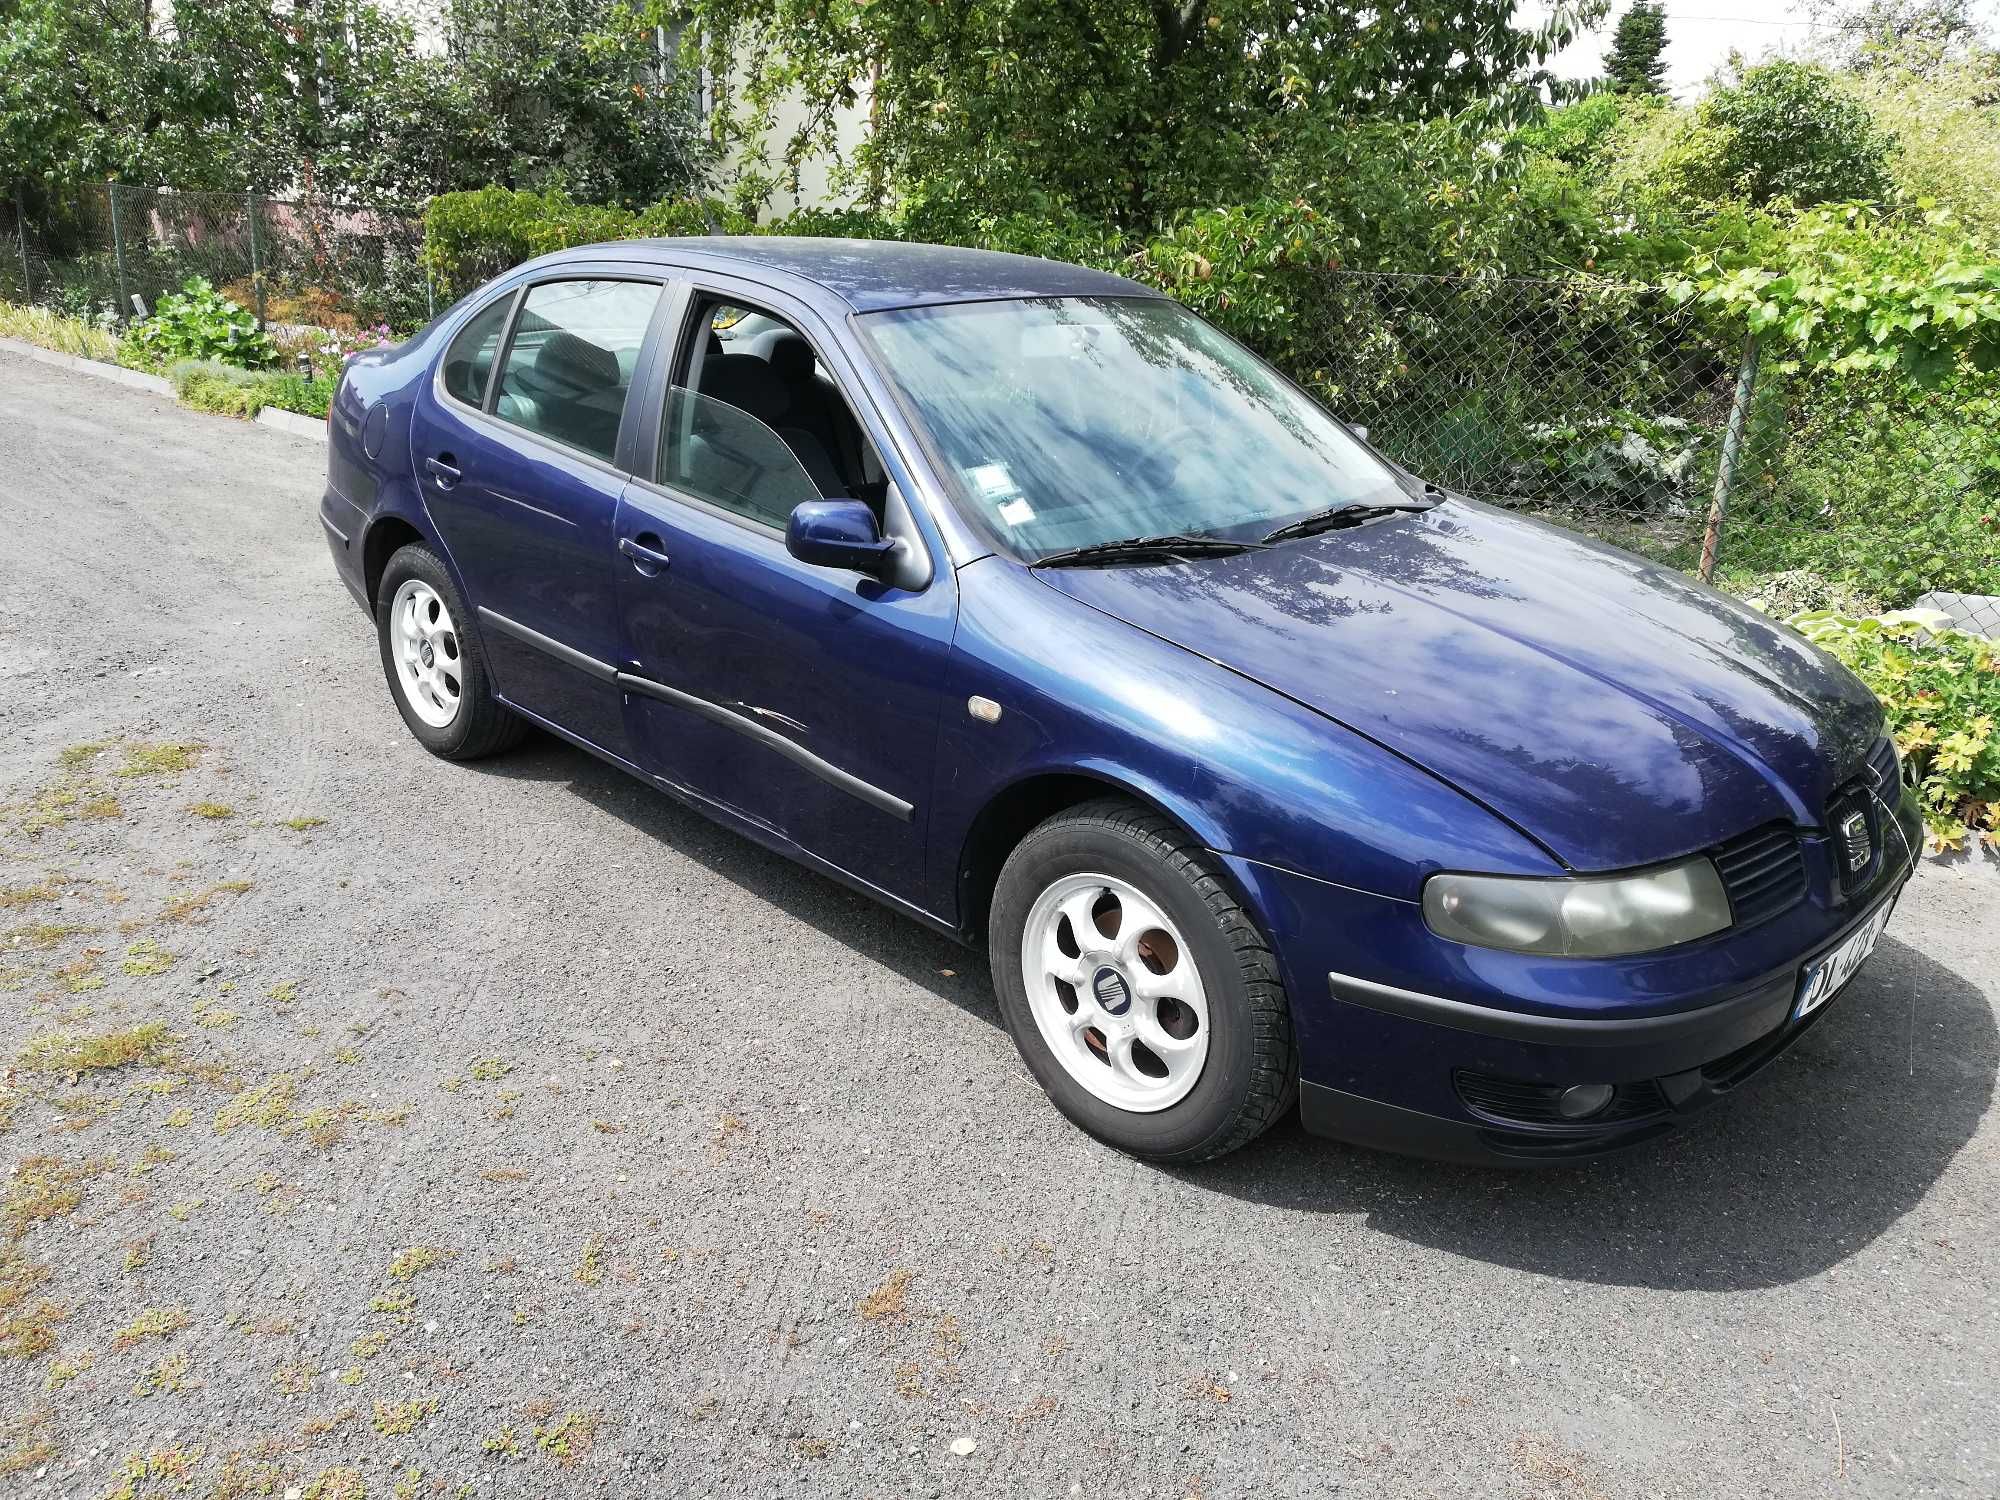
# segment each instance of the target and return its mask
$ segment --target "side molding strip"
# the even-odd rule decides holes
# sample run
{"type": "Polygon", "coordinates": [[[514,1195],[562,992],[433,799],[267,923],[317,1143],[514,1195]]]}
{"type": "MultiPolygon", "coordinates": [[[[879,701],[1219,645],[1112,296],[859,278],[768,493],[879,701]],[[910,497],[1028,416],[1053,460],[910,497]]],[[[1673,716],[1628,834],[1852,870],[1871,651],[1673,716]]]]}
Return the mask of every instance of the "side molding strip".
{"type": "Polygon", "coordinates": [[[903,822],[913,821],[914,805],[836,766],[774,730],[732,710],[645,677],[620,671],[615,673],[615,681],[626,690],[687,709],[751,739],[792,761],[810,774],[903,822]]]}
{"type": "Polygon", "coordinates": [[[519,641],[587,674],[601,681],[613,683],[620,675],[612,664],[595,658],[480,605],[476,610],[480,619],[519,641]]]}

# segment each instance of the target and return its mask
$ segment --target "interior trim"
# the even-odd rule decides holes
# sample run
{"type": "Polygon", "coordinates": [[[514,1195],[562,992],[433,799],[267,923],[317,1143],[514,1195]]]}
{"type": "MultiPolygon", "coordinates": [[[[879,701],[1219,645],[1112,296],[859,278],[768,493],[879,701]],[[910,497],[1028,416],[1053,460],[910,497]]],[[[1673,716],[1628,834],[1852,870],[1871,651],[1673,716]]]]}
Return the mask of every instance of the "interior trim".
{"type": "Polygon", "coordinates": [[[642,676],[621,671],[615,673],[616,681],[623,689],[686,709],[749,738],[789,760],[813,776],[904,822],[913,821],[914,805],[852,774],[749,716],[642,676]]]}

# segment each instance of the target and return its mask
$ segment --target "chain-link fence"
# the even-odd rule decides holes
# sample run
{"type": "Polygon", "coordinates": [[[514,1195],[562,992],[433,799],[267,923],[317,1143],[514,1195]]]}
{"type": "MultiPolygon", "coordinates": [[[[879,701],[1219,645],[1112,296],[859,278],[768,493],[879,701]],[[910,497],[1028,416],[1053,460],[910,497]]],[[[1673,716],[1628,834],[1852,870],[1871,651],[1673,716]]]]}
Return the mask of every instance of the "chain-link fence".
{"type": "Polygon", "coordinates": [[[387,327],[407,332],[432,315],[434,299],[421,258],[421,217],[406,209],[309,198],[175,190],[107,184],[52,198],[17,191],[0,201],[0,299],[48,306],[76,317],[124,320],[194,277],[202,277],[268,322],[340,329],[387,327]]]}
{"type": "MultiPolygon", "coordinates": [[[[1928,590],[2000,594],[2000,376],[1962,375],[1926,391],[1891,375],[1788,371],[1779,351],[1747,349],[1656,288],[1581,276],[1552,279],[1447,278],[1331,271],[1301,310],[1287,365],[1309,387],[1411,469],[1476,497],[1558,521],[1687,569],[1735,579],[1797,571],[1839,584],[1839,599],[1785,596],[1782,607],[1832,603],[1903,605],[1928,590]]],[[[271,323],[409,331],[452,298],[425,273],[419,215],[381,206],[108,185],[38,207],[18,194],[0,202],[0,299],[39,303],[85,318],[122,317],[200,275],[271,323]]]]}
{"type": "Polygon", "coordinates": [[[1369,427],[1373,441],[1417,472],[1479,498],[1561,522],[1690,570],[1700,570],[1711,517],[1721,497],[1721,527],[1710,565],[1737,579],[1801,569],[1834,581],[1863,602],[1903,605],[1929,588],[2000,593],[2000,379],[1964,374],[1927,391],[1890,374],[1788,370],[1781,350],[1736,344],[1658,289],[1588,278],[1502,280],[1334,273],[1317,309],[1300,375],[1344,417],[1369,427]]]}

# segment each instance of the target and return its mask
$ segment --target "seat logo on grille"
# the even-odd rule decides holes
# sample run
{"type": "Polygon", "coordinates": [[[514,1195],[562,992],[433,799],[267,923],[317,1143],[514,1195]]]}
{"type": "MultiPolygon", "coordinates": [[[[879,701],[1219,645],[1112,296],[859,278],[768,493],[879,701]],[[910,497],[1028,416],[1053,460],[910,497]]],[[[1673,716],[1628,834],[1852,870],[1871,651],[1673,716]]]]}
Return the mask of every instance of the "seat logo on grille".
{"type": "Polygon", "coordinates": [[[1849,873],[1858,872],[1868,864],[1873,852],[1865,813],[1861,810],[1853,810],[1841,820],[1840,831],[1849,873]]]}

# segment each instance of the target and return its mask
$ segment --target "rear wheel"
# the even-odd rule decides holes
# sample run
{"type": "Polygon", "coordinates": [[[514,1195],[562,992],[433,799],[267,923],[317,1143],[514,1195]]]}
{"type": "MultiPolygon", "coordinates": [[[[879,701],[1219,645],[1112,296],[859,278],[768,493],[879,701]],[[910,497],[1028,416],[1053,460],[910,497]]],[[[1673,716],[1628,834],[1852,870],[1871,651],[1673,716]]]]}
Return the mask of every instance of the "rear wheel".
{"type": "Polygon", "coordinates": [[[996,884],[989,929],[993,971],[1002,1011],[1025,1061],[1058,1108],[1093,1135],[1134,1154],[1161,1161],[1197,1161],[1219,1156],[1252,1140],[1291,1107],[1295,1088],[1291,1025],[1274,957],[1209,855],[1169,821],[1122,799],[1104,799],[1060,813],[1029,834],[1010,856],[996,884]]]}
{"type": "Polygon", "coordinates": [[[462,632],[470,614],[441,561],[423,545],[411,544],[394,553],[383,570],[377,592],[376,615],[382,665],[401,715],[418,742],[446,759],[465,760],[495,753],[518,742],[527,725],[496,701],[477,640],[462,632]]]}

